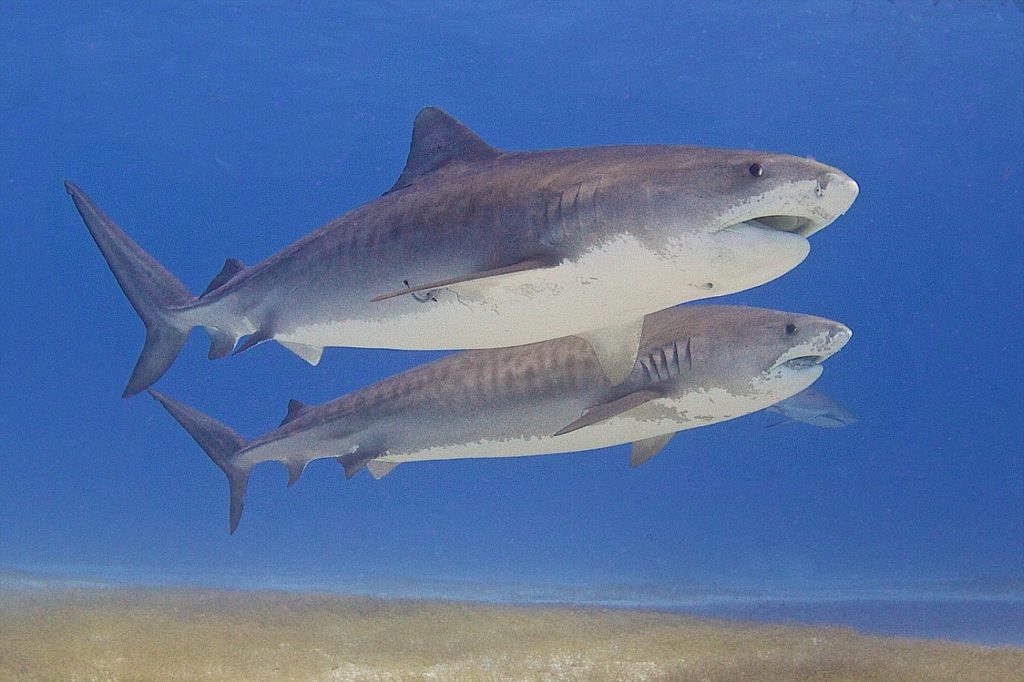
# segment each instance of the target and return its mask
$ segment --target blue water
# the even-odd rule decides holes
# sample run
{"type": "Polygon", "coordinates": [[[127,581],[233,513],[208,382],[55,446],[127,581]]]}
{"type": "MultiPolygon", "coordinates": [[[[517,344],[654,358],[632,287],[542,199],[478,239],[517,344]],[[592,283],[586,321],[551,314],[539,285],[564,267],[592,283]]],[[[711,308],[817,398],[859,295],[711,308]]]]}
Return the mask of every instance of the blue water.
{"type": "MultiPolygon", "coordinates": [[[[162,3],[7,3],[0,14],[0,567],[134,576],[222,577],[217,582],[330,585],[446,581],[491,585],[614,586],[653,606],[646,585],[718,595],[751,584],[765,595],[942,584],[984,599],[996,594],[1015,605],[1002,629],[945,626],[939,609],[915,611],[931,635],[1018,644],[1024,615],[1024,362],[1024,11],[1011,2],[567,3],[162,3]],[[681,143],[771,150],[813,156],[854,176],[862,190],[850,213],[813,238],[809,259],[781,280],[724,300],[823,315],[850,325],[855,338],[827,367],[818,386],[856,411],[860,421],[844,430],[782,425],[763,414],[681,434],[651,462],[630,471],[625,447],[566,456],[407,464],[380,482],[361,475],[347,482],[335,462],[314,462],[298,485],[286,491],[284,469],[269,464],[255,469],[241,528],[228,536],[225,478],[153,400],[118,398],[142,343],[143,328],[107,270],[60,183],[67,177],[82,185],[128,233],[198,293],[229,256],[255,263],[333,217],[386,191],[404,166],[413,116],[426,103],[444,107],[498,147],[525,149],[617,143],[681,143]]],[[[254,437],[279,423],[288,398],[322,402],[438,355],[330,348],[315,369],[272,343],[216,363],[206,360],[206,336],[196,332],[158,388],[254,437]]],[[[928,635],[901,616],[887,629],[860,612],[830,620],[873,631],[928,635]]]]}

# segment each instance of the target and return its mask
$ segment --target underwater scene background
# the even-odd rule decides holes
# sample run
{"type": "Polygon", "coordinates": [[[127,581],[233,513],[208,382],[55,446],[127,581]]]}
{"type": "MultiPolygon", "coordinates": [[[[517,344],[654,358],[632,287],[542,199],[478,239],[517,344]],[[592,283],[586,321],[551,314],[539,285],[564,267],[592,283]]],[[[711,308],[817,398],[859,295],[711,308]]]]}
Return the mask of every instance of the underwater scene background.
{"type": "MultiPolygon", "coordinates": [[[[1024,645],[1024,423],[1022,409],[1024,292],[1024,12],[1013,2],[391,3],[33,3],[0,1],[0,378],[0,568],[8,572],[133,583],[284,588],[384,595],[651,606],[756,618],[848,624],[869,631],[1024,645]],[[528,149],[627,143],[672,143],[770,150],[812,157],[848,172],[862,188],[849,213],[811,239],[811,255],[796,270],[760,288],[718,300],[815,314],[844,322],[855,335],[815,385],[858,416],[846,429],[821,429],[761,413],[680,434],[653,460],[631,471],[625,447],[559,456],[408,464],[379,482],[363,474],[347,481],[336,462],[315,461],[298,484],[286,490],[283,467],[255,468],[239,533],[227,535],[224,478],[188,437],[149,397],[118,398],[143,339],[143,328],[96,251],[61,183],[75,180],[145,249],[199,293],[228,256],[253,263],[390,187],[404,166],[413,117],[427,104],[443,107],[499,148],[528,149]],[[863,602],[846,614],[822,604],[857,597],[927,602],[896,614],[863,602]]],[[[206,335],[196,332],[157,388],[253,437],[278,424],[290,397],[317,404],[442,354],[331,348],[315,369],[273,343],[215,363],[206,360],[206,335]]]]}

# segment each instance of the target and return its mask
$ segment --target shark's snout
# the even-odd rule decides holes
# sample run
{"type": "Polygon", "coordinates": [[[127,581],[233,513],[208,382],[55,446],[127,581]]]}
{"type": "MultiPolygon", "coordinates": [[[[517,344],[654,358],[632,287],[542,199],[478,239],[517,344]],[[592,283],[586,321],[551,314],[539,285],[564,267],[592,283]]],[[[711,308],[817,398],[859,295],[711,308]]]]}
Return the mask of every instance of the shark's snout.
{"type": "Polygon", "coordinates": [[[839,322],[832,322],[828,335],[826,343],[827,353],[826,357],[833,355],[844,347],[852,337],[853,333],[851,329],[839,322]]]}
{"type": "Polygon", "coordinates": [[[839,351],[848,343],[852,336],[852,332],[845,324],[820,318],[814,323],[816,328],[805,340],[793,346],[777,360],[773,367],[788,367],[792,369],[804,369],[818,365],[839,351]]]}
{"type": "Polygon", "coordinates": [[[833,170],[820,174],[816,180],[814,192],[818,202],[813,211],[814,217],[801,226],[797,231],[801,236],[808,237],[825,227],[847,211],[855,200],[859,193],[859,185],[851,178],[838,170],[833,170]]]}
{"type": "Polygon", "coordinates": [[[830,201],[837,209],[841,207],[839,214],[845,213],[859,194],[859,186],[852,178],[839,172],[826,172],[818,178],[819,192],[822,196],[831,195],[830,201]]]}

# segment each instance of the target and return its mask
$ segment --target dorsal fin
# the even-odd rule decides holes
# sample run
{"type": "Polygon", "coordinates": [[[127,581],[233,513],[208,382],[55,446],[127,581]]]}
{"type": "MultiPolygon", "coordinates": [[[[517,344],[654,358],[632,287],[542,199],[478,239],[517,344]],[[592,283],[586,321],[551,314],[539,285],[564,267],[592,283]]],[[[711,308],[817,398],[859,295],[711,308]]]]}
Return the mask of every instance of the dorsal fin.
{"type": "Polygon", "coordinates": [[[292,421],[310,409],[309,406],[295,399],[290,399],[288,405],[286,415],[280,424],[282,426],[292,421]]]}
{"type": "Polygon", "coordinates": [[[501,154],[501,150],[490,146],[471,130],[460,122],[442,110],[435,107],[426,107],[418,113],[414,123],[411,146],[404,171],[389,191],[391,192],[411,184],[419,177],[454,162],[474,162],[493,158],[501,154]]]}
{"type": "Polygon", "coordinates": [[[213,278],[200,296],[201,297],[220,287],[246,267],[241,260],[233,258],[228,258],[225,262],[220,272],[213,278]]]}

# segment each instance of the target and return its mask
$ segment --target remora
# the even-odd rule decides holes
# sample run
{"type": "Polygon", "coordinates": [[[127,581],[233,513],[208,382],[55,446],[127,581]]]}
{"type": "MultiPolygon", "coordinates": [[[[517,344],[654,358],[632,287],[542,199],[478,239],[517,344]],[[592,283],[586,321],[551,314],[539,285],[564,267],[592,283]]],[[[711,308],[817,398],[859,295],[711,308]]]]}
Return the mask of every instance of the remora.
{"type": "Polygon", "coordinates": [[[625,381],[612,385],[589,344],[574,336],[516,347],[462,352],[405,372],[313,408],[292,400],[281,426],[251,441],[202,413],[158,393],[150,391],[228,476],[230,492],[230,528],[233,533],[241,515],[251,467],[265,461],[279,461],[289,469],[289,485],[297,481],[310,460],[336,456],[350,477],[365,466],[378,479],[402,461],[521,456],[577,451],[633,442],[631,465],[635,466],[655,455],[677,431],[711,424],[760,410],[809,386],[822,372],[821,362],[841,348],[852,334],[844,325],[817,317],[762,309],[724,306],[687,306],[650,314],[644,322],[638,359],[625,381]]]}
{"type": "Polygon", "coordinates": [[[836,400],[814,388],[808,388],[803,391],[767,408],[767,411],[781,414],[784,419],[769,426],[775,426],[791,422],[799,422],[824,428],[837,428],[849,426],[858,421],[855,413],[847,407],[836,400]]]}
{"type": "Polygon", "coordinates": [[[193,326],[204,326],[211,336],[210,359],[228,355],[241,337],[248,336],[235,353],[272,338],[314,365],[327,345],[406,349],[464,349],[503,347],[580,334],[592,344],[612,382],[618,382],[633,368],[644,315],[688,301],[740,291],[772,280],[798,265],[810,251],[806,238],[845,213],[859,192],[856,183],[840,171],[810,159],[772,153],[682,146],[614,146],[529,152],[505,152],[494,148],[440,109],[426,108],[416,117],[407,167],[385,195],[345,214],[251,268],[232,258],[198,298],[119,229],[90,198],[69,181],[65,186],[120,285],[147,327],[146,342],[123,395],[130,396],[153,384],[170,366],[193,326]]]}

